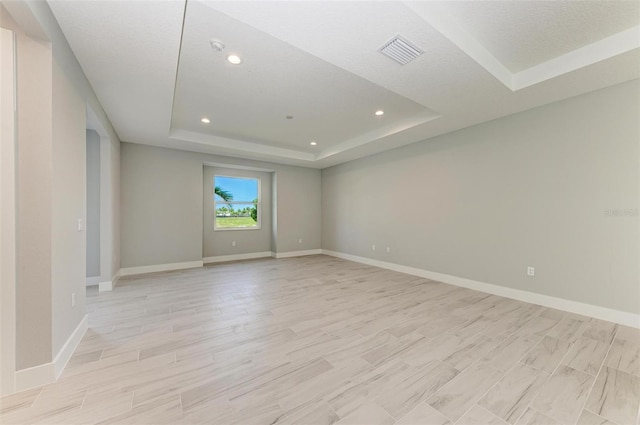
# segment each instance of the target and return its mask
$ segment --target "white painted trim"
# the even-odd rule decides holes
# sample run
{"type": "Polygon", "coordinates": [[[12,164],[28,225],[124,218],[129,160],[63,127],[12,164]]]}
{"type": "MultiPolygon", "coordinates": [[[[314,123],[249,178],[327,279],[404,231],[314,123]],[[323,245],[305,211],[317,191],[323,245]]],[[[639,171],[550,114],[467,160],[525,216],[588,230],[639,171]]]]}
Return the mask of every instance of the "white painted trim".
{"type": "Polygon", "coordinates": [[[14,32],[4,28],[0,28],[0,62],[2,66],[0,72],[0,87],[2,91],[0,98],[0,128],[0,236],[0,396],[8,395],[15,392],[16,340],[16,227],[18,216],[16,212],[17,189],[16,184],[17,177],[16,168],[17,163],[16,122],[16,49],[14,32]]]}
{"type": "Polygon", "coordinates": [[[86,314],[55,357],[53,362],[56,380],[58,379],[84,336],[88,328],[88,315],[86,314]]]}
{"type": "Polygon", "coordinates": [[[274,147],[247,141],[222,137],[213,135],[206,135],[202,133],[178,129],[169,131],[169,138],[173,140],[185,141],[210,146],[214,146],[232,152],[242,152],[249,151],[254,153],[276,157],[284,157],[311,162],[316,158],[314,154],[297,150],[284,148],[274,147]]]}
{"type": "Polygon", "coordinates": [[[207,257],[203,258],[203,264],[224,262],[259,258],[270,257],[273,255],[269,250],[265,252],[260,252],[241,254],[226,255],[207,257]]]}
{"type": "Polygon", "coordinates": [[[99,282],[98,287],[99,285],[98,291],[101,292],[108,292],[113,290],[114,284],[113,286],[113,281],[106,281],[104,282],[99,282]]]}
{"type": "Polygon", "coordinates": [[[145,266],[122,268],[120,270],[120,276],[127,276],[134,275],[157,272],[169,271],[202,267],[204,262],[200,259],[199,261],[195,261],[175,263],[164,264],[145,266]]]}
{"type": "Polygon", "coordinates": [[[516,91],[531,86],[630,51],[640,47],[640,26],[636,26],[577,49],[571,51],[563,55],[530,67],[514,74],[475,38],[456,22],[445,8],[437,2],[406,2],[407,6],[453,43],[512,91],[516,91]]]}
{"type": "Polygon", "coordinates": [[[576,70],[610,58],[633,50],[640,47],[640,26],[636,26],[626,30],[569,52],[563,55],[513,74],[513,79],[512,90],[519,90],[530,86],[576,70]]]}
{"type": "Polygon", "coordinates": [[[203,165],[211,167],[224,168],[242,170],[262,172],[270,173],[275,171],[274,169],[270,169],[248,166],[225,163],[210,162],[204,161],[203,165]]]}
{"type": "Polygon", "coordinates": [[[115,288],[117,285],[122,275],[122,271],[120,268],[112,278],[111,283],[112,281],[112,288],[115,288]]]}
{"type": "Polygon", "coordinates": [[[321,160],[341,153],[373,142],[402,132],[442,117],[443,116],[429,109],[426,111],[416,114],[405,119],[399,120],[381,128],[358,135],[323,150],[316,156],[315,160],[321,160]]]}
{"type": "Polygon", "coordinates": [[[413,275],[457,286],[475,290],[508,298],[574,313],[633,327],[640,328],[640,314],[636,314],[560,298],[482,282],[397,264],[328,250],[322,250],[323,254],[399,272],[413,275]]]}
{"type": "Polygon", "coordinates": [[[321,254],[323,253],[321,249],[314,249],[310,250],[295,251],[283,252],[275,252],[271,255],[275,258],[285,258],[296,257],[321,254]]]}
{"type": "Polygon", "coordinates": [[[121,276],[121,270],[117,270],[119,271],[112,277],[112,280],[108,281],[103,281],[98,283],[98,291],[101,292],[108,292],[113,291],[113,290],[116,286],[121,276]]]}
{"type": "Polygon", "coordinates": [[[405,5],[412,9],[414,12],[470,57],[507,87],[513,90],[512,85],[512,72],[488,50],[475,38],[471,35],[453,19],[450,13],[439,4],[435,2],[405,2],[405,5]]]}
{"type": "Polygon", "coordinates": [[[65,343],[52,362],[17,371],[15,374],[15,387],[17,392],[45,385],[56,381],[62,373],[68,362],[88,329],[88,315],[85,315],[74,331],[65,343]]]}
{"type": "Polygon", "coordinates": [[[251,259],[268,257],[279,258],[299,257],[300,256],[315,255],[322,254],[322,249],[314,249],[312,250],[293,251],[276,253],[277,252],[262,252],[243,254],[229,255],[209,257],[202,258],[205,264],[232,261],[251,259]]]}
{"type": "Polygon", "coordinates": [[[90,277],[87,277],[86,280],[86,286],[95,286],[99,284],[101,280],[101,276],[94,276],[90,277]]]}

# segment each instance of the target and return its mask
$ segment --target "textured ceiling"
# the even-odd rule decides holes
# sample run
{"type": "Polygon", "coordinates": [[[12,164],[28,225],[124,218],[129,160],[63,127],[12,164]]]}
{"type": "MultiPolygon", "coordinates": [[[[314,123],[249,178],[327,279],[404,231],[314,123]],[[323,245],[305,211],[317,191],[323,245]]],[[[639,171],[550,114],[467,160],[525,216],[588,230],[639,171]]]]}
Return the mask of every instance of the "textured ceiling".
{"type": "Polygon", "coordinates": [[[475,38],[512,72],[518,72],[567,53],[637,25],[640,12],[640,1],[570,1],[562,2],[540,1],[533,2],[521,1],[454,1],[443,3],[445,8],[452,16],[471,36],[475,38]]]}
{"type": "Polygon", "coordinates": [[[71,46],[121,139],[125,141],[321,168],[407,144],[489,120],[640,77],[640,22],[638,2],[536,2],[413,2],[191,1],[63,1],[48,1],[71,46]],[[402,67],[376,50],[399,33],[426,52],[417,59],[402,67]],[[244,61],[235,67],[224,60],[227,53],[238,53],[244,61]],[[208,43],[219,38],[227,46],[223,52],[214,52],[208,43]],[[382,118],[372,115],[377,108],[386,111],[382,118]],[[199,121],[204,115],[212,120],[207,126],[199,121]]]}

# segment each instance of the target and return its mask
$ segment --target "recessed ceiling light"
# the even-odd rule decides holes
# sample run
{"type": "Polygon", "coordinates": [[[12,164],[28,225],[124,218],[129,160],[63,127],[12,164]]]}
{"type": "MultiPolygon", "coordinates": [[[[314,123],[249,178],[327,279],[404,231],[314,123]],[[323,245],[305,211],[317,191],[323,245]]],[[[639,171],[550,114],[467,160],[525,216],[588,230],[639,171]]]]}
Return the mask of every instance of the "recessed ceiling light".
{"type": "Polygon", "coordinates": [[[313,141],[311,142],[310,143],[311,146],[316,146],[317,144],[317,142],[313,141]]]}
{"type": "Polygon", "coordinates": [[[384,115],[384,111],[382,110],[377,110],[375,113],[376,116],[380,116],[384,115]]]}
{"type": "Polygon", "coordinates": [[[205,117],[203,117],[202,119],[201,117],[201,122],[207,124],[211,123],[210,122],[210,119],[209,119],[205,117]]]}
{"type": "Polygon", "coordinates": [[[227,56],[227,61],[231,63],[232,64],[237,65],[242,63],[242,59],[238,56],[233,54],[231,54],[227,56]]]}

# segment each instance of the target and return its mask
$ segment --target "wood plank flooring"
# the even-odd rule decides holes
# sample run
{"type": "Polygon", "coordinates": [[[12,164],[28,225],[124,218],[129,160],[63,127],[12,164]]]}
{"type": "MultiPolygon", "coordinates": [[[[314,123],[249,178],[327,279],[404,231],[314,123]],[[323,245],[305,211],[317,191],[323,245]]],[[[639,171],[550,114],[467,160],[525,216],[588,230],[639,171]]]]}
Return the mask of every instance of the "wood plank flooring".
{"type": "Polygon", "coordinates": [[[640,334],[639,330],[326,256],[281,259],[268,259],[212,265],[205,268],[125,278],[111,293],[88,292],[89,329],[58,382],[1,399],[0,422],[4,424],[392,424],[466,425],[471,424],[529,425],[538,424],[593,424],[640,425],[640,334]]]}

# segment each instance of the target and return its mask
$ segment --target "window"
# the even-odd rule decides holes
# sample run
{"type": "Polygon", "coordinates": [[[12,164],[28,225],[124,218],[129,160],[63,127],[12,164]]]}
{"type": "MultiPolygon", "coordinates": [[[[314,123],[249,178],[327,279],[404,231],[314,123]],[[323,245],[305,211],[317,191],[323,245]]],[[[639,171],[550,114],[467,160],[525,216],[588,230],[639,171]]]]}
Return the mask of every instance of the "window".
{"type": "Polygon", "coordinates": [[[214,230],[227,230],[260,229],[260,180],[256,178],[245,178],[222,176],[215,175],[214,178],[214,207],[215,215],[214,230]]]}

